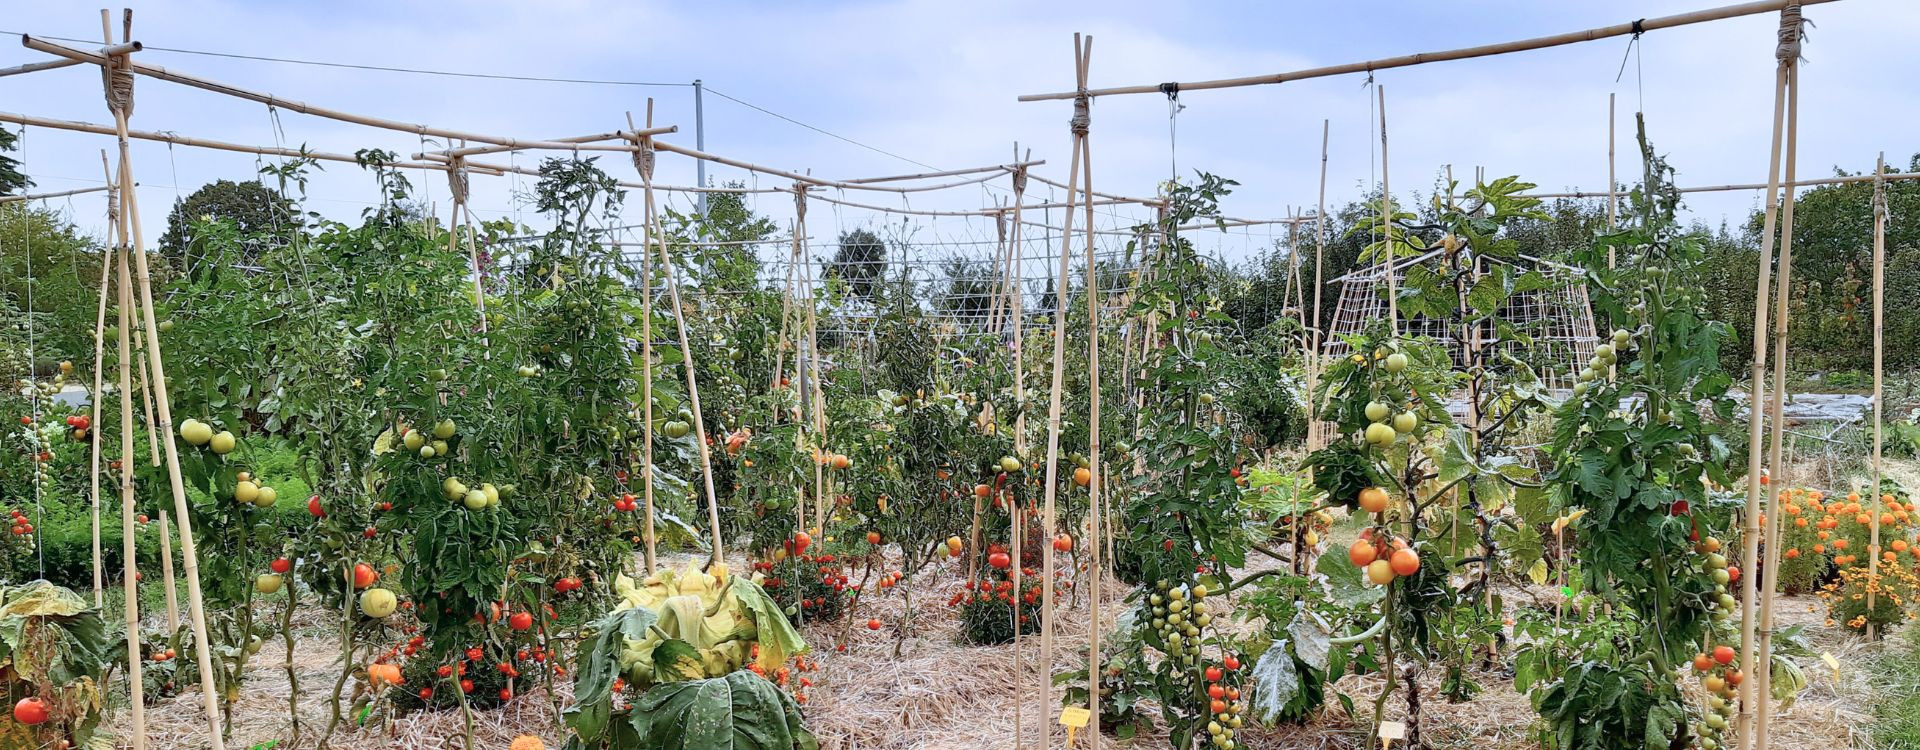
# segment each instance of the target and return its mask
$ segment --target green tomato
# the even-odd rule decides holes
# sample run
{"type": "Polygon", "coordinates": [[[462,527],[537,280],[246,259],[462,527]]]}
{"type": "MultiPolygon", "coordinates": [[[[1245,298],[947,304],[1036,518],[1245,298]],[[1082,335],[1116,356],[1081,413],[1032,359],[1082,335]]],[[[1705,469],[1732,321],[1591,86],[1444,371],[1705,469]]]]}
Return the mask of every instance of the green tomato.
{"type": "Polygon", "coordinates": [[[1395,352],[1386,356],[1385,363],[1385,369],[1391,373],[1399,373],[1405,370],[1409,363],[1409,358],[1403,353],[1395,352]]]}

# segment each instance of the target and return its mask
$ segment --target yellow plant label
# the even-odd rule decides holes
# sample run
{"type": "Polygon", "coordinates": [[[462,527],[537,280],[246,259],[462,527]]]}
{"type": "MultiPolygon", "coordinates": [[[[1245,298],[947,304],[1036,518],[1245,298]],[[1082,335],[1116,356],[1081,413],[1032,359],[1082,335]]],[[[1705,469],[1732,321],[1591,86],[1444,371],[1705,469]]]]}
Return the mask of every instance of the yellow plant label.
{"type": "Polygon", "coordinates": [[[1833,670],[1836,681],[1840,678],[1841,665],[1838,660],[1829,652],[1821,653],[1821,658],[1824,663],[1833,670]]]}
{"type": "Polygon", "coordinates": [[[1060,725],[1076,729],[1085,727],[1089,722],[1091,714],[1089,709],[1082,707],[1064,707],[1061,712],[1058,720],[1060,725]]]}

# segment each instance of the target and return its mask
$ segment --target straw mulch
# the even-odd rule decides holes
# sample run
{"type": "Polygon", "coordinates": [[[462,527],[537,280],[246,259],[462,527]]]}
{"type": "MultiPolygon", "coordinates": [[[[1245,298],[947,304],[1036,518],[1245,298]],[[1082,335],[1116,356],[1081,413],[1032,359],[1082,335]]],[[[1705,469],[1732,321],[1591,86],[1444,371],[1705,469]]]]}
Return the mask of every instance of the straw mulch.
{"type": "MultiPolygon", "coordinates": [[[[1039,637],[1024,637],[1019,647],[961,645],[957,613],[946,603],[962,586],[965,572],[949,562],[853,608],[841,623],[806,624],[803,629],[820,665],[805,711],[809,725],[827,750],[1011,748],[1018,725],[1026,747],[1040,747],[1043,727],[1054,732],[1054,748],[1065,742],[1056,721],[1063,686],[1053,686],[1042,700],[1039,637]],[[869,617],[884,623],[878,632],[865,627],[869,617]],[[1016,702],[1016,682],[1025,700],[1016,702]]],[[[280,740],[279,749],[312,747],[327,718],[327,697],[338,669],[329,629],[331,612],[300,612],[295,663],[301,682],[301,740],[294,745],[287,718],[288,690],[278,640],[261,651],[242,690],[229,748],[280,740]]],[[[1485,690],[1466,703],[1450,704],[1438,692],[1438,668],[1422,673],[1422,738],[1430,748],[1487,750],[1540,747],[1531,737],[1535,713],[1526,698],[1513,690],[1509,673],[1474,674],[1485,690]]],[[[1844,671],[1837,683],[1832,671],[1813,658],[1801,660],[1812,682],[1793,707],[1775,716],[1774,737],[1777,748],[1860,748],[1875,688],[1865,670],[1844,671]]],[[[1326,750],[1362,749],[1378,678],[1347,676],[1334,687],[1352,697],[1362,718],[1349,717],[1335,700],[1310,724],[1246,729],[1239,735],[1245,747],[1326,750]]],[[[416,712],[367,729],[341,725],[328,744],[342,750],[462,748],[463,720],[458,711],[416,712]]],[[[475,714],[475,747],[499,750],[520,734],[534,734],[557,748],[566,736],[554,723],[549,695],[529,686],[506,709],[475,714]]],[[[196,692],[167,700],[147,711],[149,747],[161,749],[210,747],[196,692]]],[[[1816,598],[1796,597],[1782,600],[1775,614],[1783,625],[1805,624],[1816,653],[1827,650],[1848,665],[1876,647],[1826,626],[1816,598]]],[[[1060,673],[1085,666],[1090,615],[1083,590],[1056,621],[1054,667],[1060,673]]],[[[1110,582],[1104,587],[1102,618],[1110,627],[1126,589],[1110,582]]],[[[1165,748],[1164,735],[1148,735],[1125,742],[1103,737],[1102,747],[1165,748]]],[[[124,708],[115,714],[111,731],[124,737],[129,718],[124,708]]],[[[1406,701],[1398,695],[1388,701],[1389,718],[1400,718],[1406,701]]],[[[1075,746],[1088,746],[1083,734],[1075,746]]]]}

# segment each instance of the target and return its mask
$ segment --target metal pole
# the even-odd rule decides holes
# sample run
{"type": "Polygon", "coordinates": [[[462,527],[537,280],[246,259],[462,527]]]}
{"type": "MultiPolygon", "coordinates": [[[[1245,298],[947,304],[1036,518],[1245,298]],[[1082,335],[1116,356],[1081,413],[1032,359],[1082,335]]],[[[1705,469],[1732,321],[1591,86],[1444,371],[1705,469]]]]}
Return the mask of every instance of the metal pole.
{"type": "MultiPolygon", "coordinates": [[[[704,152],[706,148],[704,140],[703,85],[701,80],[697,79],[692,83],[694,96],[696,149],[704,152]]],[[[706,187],[706,163],[704,159],[696,160],[696,187],[706,187]]],[[[708,196],[703,192],[698,194],[697,205],[698,212],[702,217],[706,216],[708,209],[708,196]]]]}

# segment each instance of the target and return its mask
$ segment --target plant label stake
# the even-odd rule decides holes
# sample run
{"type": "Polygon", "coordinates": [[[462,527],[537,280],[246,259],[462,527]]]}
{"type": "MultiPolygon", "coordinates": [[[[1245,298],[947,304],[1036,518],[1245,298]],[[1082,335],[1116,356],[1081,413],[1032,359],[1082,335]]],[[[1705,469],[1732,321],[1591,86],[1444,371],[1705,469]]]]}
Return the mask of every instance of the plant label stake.
{"type": "Polygon", "coordinates": [[[1838,660],[1829,652],[1823,652],[1820,657],[1826,665],[1833,670],[1835,682],[1838,682],[1840,678],[1841,666],[1838,660]]]}
{"type": "Polygon", "coordinates": [[[1396,721],[1381,721],[1377,728],[1377,734],[1381,741],[1383,750],[1390,748],[1393,740],[1405,738],[1406,725],[1402,722],[1396,721]]]}
{"type": "Polygon", "coordinates": [[[1077,729],[1084,728],[1088,723],[1092,713],[1088,708],[1076,706],[1063,707],[1059,719],[1059,724],[1067,728],[1067,746],[1072,747],[1077,729]]]}

